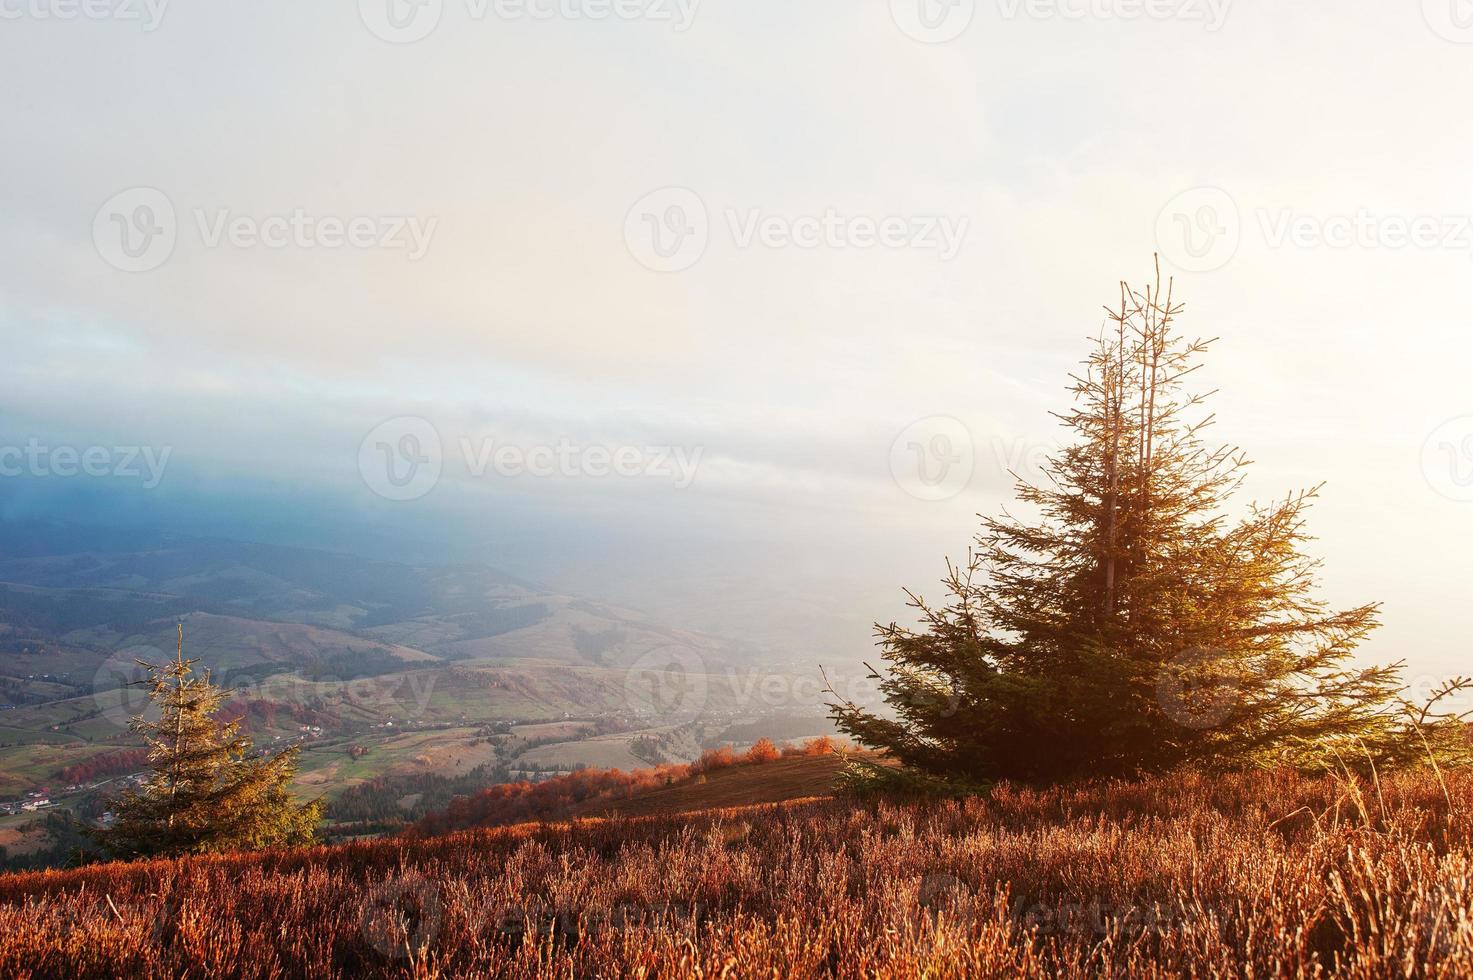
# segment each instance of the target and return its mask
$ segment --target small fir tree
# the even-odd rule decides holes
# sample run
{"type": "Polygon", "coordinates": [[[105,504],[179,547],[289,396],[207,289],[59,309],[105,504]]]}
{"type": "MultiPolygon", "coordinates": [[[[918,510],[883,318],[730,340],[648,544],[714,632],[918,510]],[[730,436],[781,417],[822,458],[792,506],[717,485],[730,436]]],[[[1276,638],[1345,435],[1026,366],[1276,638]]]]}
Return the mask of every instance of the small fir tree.
{"type": "Polygon", "coordinates": [[[156,722],[140,715],[133,720],[132,730],[143,737],[149,751],[149,778],[139,791],[129,791],[114,803],[115,822],[95,836],[103,847],[119,857],[190,854],[312,843],[324,807],[320,800],[297,805],[286,790],[296,771],[298,750],[294,745],[270,757],[250,758],[251,741],[239,733],[237,723],[218,718],[226,691],[212,684],[207,670],[201,677],[194,674],[195,660],[182,658],[183,632],[181,623],[176,660],[160,665],[137,661],[146,671],[150,705],[159,710],[156,722]]]}
{"type": "MultiPolygon", "coordinates": [[[[1158,265],[1156,284],[1139,291],[1121,283],[1121,297],[1082,372],[1071,377],[1075,405],[1059,418],[1074,436],[1049,462],[1044,486],[1019,480],[1015,491],[1031,516],[987,519],[965,564],[947,563],[947,602],[937,606],[908,591],[920,628],[877,624],[877,639],[890,668],[874,675],[891,711],[877,714],[842,699],[830,705],[839,730],[903,763],[903,775],[924,783],[979,784],[999,779],[1036,783],[1092,776],[1129,776],[1187,765],[1208,768],[1290,765],[1306,769],[1467,761],[1468,741],[1463,719],[1438,707],[1471,682],[1455,678],[1419,708],[1404,701],[1401,665],[1360,667],[1349,662],[1355,647],[1377,626],[1377,605],[1334,611],[1314,595],[1318,562],[1306,556],[1305,512],[1317,488],[1250,508],[1246,517],[1231,521],[1224,510],[1250,462],[1234,446],[1210,446],[1202,440],[1214,417],[1198,411],[1208,395],[1184,391],[1210,341],[1184,340],[1174,329],[1182,307],[1161,284],[1158,265]]],[[[857,774],[863,780],[884,772],[871,765],[857,774]]]]}

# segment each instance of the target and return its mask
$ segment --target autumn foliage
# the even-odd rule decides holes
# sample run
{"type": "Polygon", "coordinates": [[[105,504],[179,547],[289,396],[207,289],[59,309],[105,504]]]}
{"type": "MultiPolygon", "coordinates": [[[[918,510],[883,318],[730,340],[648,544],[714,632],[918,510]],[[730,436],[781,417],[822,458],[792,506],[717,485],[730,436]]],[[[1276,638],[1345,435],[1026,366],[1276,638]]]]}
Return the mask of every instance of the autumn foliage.
{"type": "Polygon", "coordinates": [[[1156,977],[1466,977],[1473,966],[1473,773],[1451,773],[1445,784],[1425,772],[1337,780],[1276,772],[1211,777],[1189,774],[1043,790],[999,784],[990,796],[945,803],[827,800],[686,814],[483,829],[437,837],[151,861],[0,877],[0,977],[89,979],[120,976],[265,977],[823,976],[1156,977]]]}
{"type": "Polygon", "coordinates": [[[97,756],[68,766],[59,771],[59,777],[62,781],[75,784],[91,782],[95,780],[130,773],[147,766],[150,751],[145,748],[122,750],[97,756]]]}
{"type": "Polygon", "coordinates": [[[739,764],[757,764],[781,758],[824,755],[834,752],[838,743],[825,736],[779,750],[770,739],[762,738],[742,755],[727,745],[705,751],[697,761],[686,764],[670,764],[635,770],[584,769],[540,782],[523,781],[492,786],[469,796],[456,798],[445,811],[424,817],[416,827],[418,833],[430,835],[456,830],[540,820],[566,819],[575,806],[592,801],[616,802],[646,791],[672,785],[739,764]]]}
{"type": "Polygon", "coordinates": [[[749,750],[746,755],[747,762],[759,763],[773,761],[782,757],[781,753],[772,741],[767,738],[761,738],[749,750]]]}

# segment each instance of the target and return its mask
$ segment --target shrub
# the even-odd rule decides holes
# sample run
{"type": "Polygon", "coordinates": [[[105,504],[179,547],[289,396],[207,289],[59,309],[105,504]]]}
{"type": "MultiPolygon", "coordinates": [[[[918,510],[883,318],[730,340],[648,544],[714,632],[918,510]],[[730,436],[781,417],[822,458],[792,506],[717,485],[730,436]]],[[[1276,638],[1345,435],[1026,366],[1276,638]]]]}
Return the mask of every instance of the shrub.
{"type": "Polygon", "coordinates": [[[754,763],[764,763],[781,758],[781,753],[771,739],[763,737],[752,745],[745,755],[745,760],[754,763]]]}

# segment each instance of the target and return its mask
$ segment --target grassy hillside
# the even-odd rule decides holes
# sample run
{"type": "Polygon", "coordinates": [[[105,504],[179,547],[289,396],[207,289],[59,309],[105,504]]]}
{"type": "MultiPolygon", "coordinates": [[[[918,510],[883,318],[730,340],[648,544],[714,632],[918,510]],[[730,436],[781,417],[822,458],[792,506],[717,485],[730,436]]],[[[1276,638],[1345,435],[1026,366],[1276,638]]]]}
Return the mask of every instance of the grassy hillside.
{"type": "Polygon", "coordinates": [[[728,746],[706,751],[695,762],[628,769],[585,769],[537,781],[514,781],[490,786],[449,799],[448,805],[428,812],[416,825],[416,832],[424,835],[525,822],[566,820],[590,816],[666,814],[832,795],[834,779],[842,765],[838,743],[824,736],[806,743],[779,748],[769,740],[762,740],[740,755],[728,746]]]}
{"type": "Polygon", "coordinates": [[[594,801],[573,807],[570,817],[646,816],[675,814],[794,800],[829,797],[833,795],[835,778],[843,762],[834,754],[779,759],[768,762],[734,765],[667,786],[651,789],[626,799],[613,802],[594,801]]]}
{"type": "Polygon", "coordinates": [[[1473,976],[1473,774],[1459,773],[1444,787],[1431,775],[1401,776],[1355,787],[1279,773],[1215,779],[1194,776],[1040,792],[1001,788],[989,799],[945,804],[819,801],[474,831],[426,839],[396,839],[301,851],[167,861],[0,877],[0,974],[7,977],[136,975],[373,977],[712,976],[1019,976],[1024,977],[1341,976],[1473,976]]]}

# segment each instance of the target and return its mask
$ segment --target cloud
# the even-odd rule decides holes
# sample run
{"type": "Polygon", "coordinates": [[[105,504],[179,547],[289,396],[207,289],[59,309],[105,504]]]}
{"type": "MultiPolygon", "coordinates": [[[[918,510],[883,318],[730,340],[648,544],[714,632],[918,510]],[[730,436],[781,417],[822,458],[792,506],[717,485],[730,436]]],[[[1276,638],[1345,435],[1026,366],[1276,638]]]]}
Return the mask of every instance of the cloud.
{"type": "MultiPolygon", "coordinates": [[[[1192,22],[1028,16],[981,3],[969,28],[949,44],[917,44],[880,4],[704,1],[687,31],[636,21],[478,19],[451,2],[437,31],[416,44],[388,44],[368,31],[354,6],[269,2],[233,7],[170,6],[156,31],[108,22],[10,21],[0,39],[7,151],[0,159],[0,435],[75,443],[171,445],[175,453],[158,499],[222,523],[230,509],[259,516],[254,525],[330,522],[402,531],[401,541],[485,544],[495,556],[697,619],[723,620],[722,600],[691,585],[726,560],[725,586],[787,628],[806,629],[789,596],[801,591],[819,642],[865,644],[863,623],[891,612],[895,586],[925,581],[1008,494],[1000,463],[1058,438],[1049,417],[1120,279],[1148,276],[1163,206],[1192,187],[1223,188],[1237,207],[1242,243],[1219,269],[1177,275],[1191,330],[1224,337],[1202,380],[1221,389],[1219,431],[1262,461],[1252,487],[1264,495],[1329,478],[1316,529],[1334,562],[1333,596],[1390,603],[1378,651],[1450,664],[1467,654],[1443,620],[1473,559],[1449,547],[1473,516],[1431,490],[1417,455],[1436,426],[1469,413],[1469,249],[1274,245],[1264,215],[1473,216],[1465,175],[1471,137],[1454,125],[1473,64],[1409,8],[1355,0],[1330,19],[1300,4],[1234,4],[1216,33],[1192,22]],[[429,418],[445,438],[702,448],[700,475],[686,493],[660,481],[488,480],[452,465],[432,494],[395,508],[365,488],[357,462],[362,439],[387,418],[429,418]],[[915,247],[743,245],[730,217],[757,214],[790,229],[808,219],[965,218],[968,231],[952,259],[915,247]],[[957,418],[973,436],[977,470],[965,492],[936,504],[907,495],[892,473],[892,442],[930,417],[957,418]],[[129,274],[109,264],[93,238],[100,208],[135,186],[167,195],[178,240],[157,269],[129,274]],[[624,230],[634,204],[666,186],[698,195],[709,241],[691,268],[664,274],[642,265],[624,230]],[[331,245],[333,222],[433,221],[424,249],[331,245]],[[303,216],[308,245],[211,244],[207,226],[223,217],[252,232],[303,216]],[[1427,569],[1417,583],[1387,567],[1427,569]]],[[[28,501],[84,514],[102,506],[95,487],[71,497],[50,486],[28,501]]]]}

